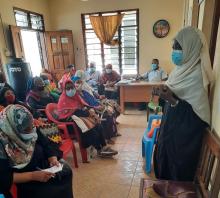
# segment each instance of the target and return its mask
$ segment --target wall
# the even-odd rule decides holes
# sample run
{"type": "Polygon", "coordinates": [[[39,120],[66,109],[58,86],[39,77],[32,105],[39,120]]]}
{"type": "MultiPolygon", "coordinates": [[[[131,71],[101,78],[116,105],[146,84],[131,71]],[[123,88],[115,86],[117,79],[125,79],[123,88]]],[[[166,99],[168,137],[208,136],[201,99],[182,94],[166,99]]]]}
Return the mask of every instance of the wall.
{"type": "Polygon", "coordinates": [[[214,91],[213,104],[212,121],[212,126],[218,134],[220,137],[220,124],[219,120],[220,116],[220,24],[219,26],[218,35],[218,39],[217,41],[215,57],[214,68],[214,72],[216,81],[214,91]]]}
{"type": "MultiPolygon", "coordinates": [[[[46,29],[50,29],[50,19],[48,10],[49,10],[48,6],[48,2],[45,0],[0,0],[0,13],[2,17],[4,28],[8,35],[8,25],[16,25],[15,20],[13,9],[13,7],[16,7],[28,10],[42,14],[43,14],[45,22],[46,29]]],[[[3,38],[2,28],[1,25],[1,21],[0,24],[0,53],[2,57],[3,61],[3,63],[7,62],[7,58],[5,57],[5,53],[4,53],[6,46],[5,47],[5,42],[3,38]]]]}
{"type": "Polygon", "coordinates": [[[149,68],[152,58],[156,57],[160,59],[162,65],[169,73],[173,66],[170,59],[171,48],[172,44],[172,40],[178,30],[181,29],[183,22],[184,0],[165,0],[167,1],[159,0],[113,0],[109,1],[105,0],[90,0],[86,2],[83,2],[79,0],[49,0],[50,14],[52,20],[51,23],[53,29],[69,29],[73,31],[75,49],[76,65],[79,67],[85,67],[84,52],[82,32],[81,23],[81,13],[86,13],[102,11],[107,11],[129,9],[139,8],[140,14],[139,20],[140,32],[139,36],[140,42],[139,51],[140,49],[140,54],[139,58],[140,64],[140,71],[141,73],[145,71],[149,68]],[[167,38],[162,39],[158,39],[153,35],[152,30],[153,24],[159,19],[165,19],[170,22],[171,30],[167,38]]]}

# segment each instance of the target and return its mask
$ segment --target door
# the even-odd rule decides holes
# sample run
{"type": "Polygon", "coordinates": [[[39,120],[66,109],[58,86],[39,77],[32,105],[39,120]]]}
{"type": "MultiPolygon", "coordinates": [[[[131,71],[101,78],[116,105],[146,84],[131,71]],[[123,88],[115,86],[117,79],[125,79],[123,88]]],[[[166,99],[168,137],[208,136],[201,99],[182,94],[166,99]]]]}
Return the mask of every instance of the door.
{"type": "Polygon", "coordinates": [[[23,58],[25,57],[24,52],[24,50],[22,40],[21,31],[20,27],[15,26],[11,25],[10,24],[9,28],[11,32],[12,40],[14,48],[14,54],[16,58],[23,58]]]}
{"type": "Polygon", "coordinates": [[[72,31],[48,31],[50,32],[45,32],[46,44],[49,69],[52,73],[56,75],[57,79],[61,79],[62,76],[64,72],[66,66],[70,64],[74,64],[75,60],[74,59],[74,53],[73,42],[72,31]]]}

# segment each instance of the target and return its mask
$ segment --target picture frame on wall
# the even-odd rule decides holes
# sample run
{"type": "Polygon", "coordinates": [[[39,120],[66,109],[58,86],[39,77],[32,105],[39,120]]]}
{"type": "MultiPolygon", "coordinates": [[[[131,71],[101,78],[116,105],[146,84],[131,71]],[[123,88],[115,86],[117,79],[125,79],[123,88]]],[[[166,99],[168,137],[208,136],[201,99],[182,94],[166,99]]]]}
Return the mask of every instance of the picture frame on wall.
{"type": "Polygon", "coordinates": [[[168,21],[163,19],[159,19],[161,20],[156,21],[153,27],[153,33],[155,36],[155,37],[159,38],[163,38],[167,36],[170,30],[170,26],[168,21]]]}

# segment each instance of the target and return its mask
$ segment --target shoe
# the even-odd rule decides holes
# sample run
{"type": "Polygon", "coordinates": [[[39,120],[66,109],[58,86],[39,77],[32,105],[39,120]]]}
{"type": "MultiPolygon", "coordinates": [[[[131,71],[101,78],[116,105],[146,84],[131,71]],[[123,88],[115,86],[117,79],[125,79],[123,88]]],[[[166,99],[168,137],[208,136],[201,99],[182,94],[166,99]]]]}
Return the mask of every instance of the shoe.
{"type": "Polygon", "coordinates": [[[120,134],[120,133],[116,133],[115,137],[123,136],[120,134]]]}
{"type": "Polygon", "coordinates": [[[109,144],[114,145],[115,143],[113,140],[109,139],[108,141],[107,139],[107,144],[109,144]]]}
{"type": "Polygon", "coordinates": [[[118,154],[118,151],[116,151],[110,148],[110,147],[106,147],[104,148],[100,151],[98,153],[99,156],[102,157],[110,157],[118,154]]]}

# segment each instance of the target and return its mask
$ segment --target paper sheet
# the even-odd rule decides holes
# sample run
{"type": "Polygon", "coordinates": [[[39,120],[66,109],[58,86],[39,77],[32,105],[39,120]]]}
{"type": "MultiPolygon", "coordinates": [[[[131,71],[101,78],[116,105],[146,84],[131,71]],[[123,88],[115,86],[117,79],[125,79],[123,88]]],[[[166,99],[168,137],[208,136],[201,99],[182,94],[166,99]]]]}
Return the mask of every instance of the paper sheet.
{"type": "Polygon", "coordinates": [[[62,171],[63,165],[64,164],[59,164],[59,166],[55,166],[45,169],[41,170],[43,171],[52,173],[56,174],[55,173],[62,171]]]}

